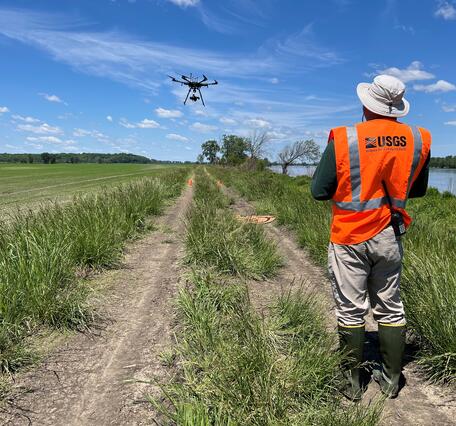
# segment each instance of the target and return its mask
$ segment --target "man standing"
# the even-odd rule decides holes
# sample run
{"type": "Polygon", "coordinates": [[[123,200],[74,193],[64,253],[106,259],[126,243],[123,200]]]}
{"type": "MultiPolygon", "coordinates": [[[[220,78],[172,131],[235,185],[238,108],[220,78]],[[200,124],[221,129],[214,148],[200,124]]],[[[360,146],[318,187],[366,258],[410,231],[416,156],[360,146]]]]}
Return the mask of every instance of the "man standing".
{"type": "Polygon", "coordinates": [[[335,300],[341,349],[350,354],[350,359],[342,366],[345,382],[341,392],[351,400],[359,400],[363,394],[360,385],[360,365],[363,360],[364,332],[364,318],[368,311],[369,301],[377,324],[382,365],[381,370],[374,370],[374,379],[378,382],[383,393],[392,399],[398,395],[405,340],[405,315],[399,292],[403,253],[401,236],[412,221],[405,209],[407,198],[425,196],[428,180],[431,139],[430,133],[422,128],[399,123],[396,119],[409,113],[409,103],[404,99],[405,85],[393,76],[379,75],[370,83],[359,83],[357,93],[363,105],[365,121],[352,127],[339,127],[331,130],[328,144],[312,180],[312,196],[318,200],[332,200],[333,212],[328,258],[329,271],[335,300]]]}

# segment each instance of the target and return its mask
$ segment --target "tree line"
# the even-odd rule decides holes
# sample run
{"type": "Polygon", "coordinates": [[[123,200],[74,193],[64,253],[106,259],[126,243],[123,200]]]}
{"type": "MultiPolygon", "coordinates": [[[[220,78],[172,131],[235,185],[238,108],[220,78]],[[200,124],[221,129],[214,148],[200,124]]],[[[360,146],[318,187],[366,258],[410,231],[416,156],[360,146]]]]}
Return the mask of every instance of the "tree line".
{"type": "Polygon", "coordinates": [[[439,168],[450,168],[452,169],[456,168],[456,156],[447,156],[445,157],[431,157],[430,163],[430,167],[439,168]]]}
{"type": "MultiPolygon", "coordinates": [[[[219,142],[215,140],[208,140],[201,145],[202,151],[198,158],[199,163],[207,162],[211,164],[222,164],[234,166],[242,165],[244,167],[257,170],[262,169],[271,164],[269,160],[266,156],[267,148],[270,142],[270,138],[267,132],[259,132],[255,131],[248,137],[243,137],[236,135],[224,135],[219,142]]],[[[279,153],[275,164],[280,164],[282,167],[282,173],[287,174],[289,166],[308,161],[313,163],[320,158],[320,150],[316,142],[311,139],[309,140],[300,140],[285,146],[279,153]]]]}
{"type": "Polygon", "coordinates": [[[95,153],[81,153],[77,154],[67,153],[49,153],[45,152],[40,154],[10,154],[6,153],[0,154],[0,163],[37,163],[44,164],[67,163],[134,163],[143,164],[158,163],[159,161],[138,155],[126,153],[107,154],[95,153]]]}

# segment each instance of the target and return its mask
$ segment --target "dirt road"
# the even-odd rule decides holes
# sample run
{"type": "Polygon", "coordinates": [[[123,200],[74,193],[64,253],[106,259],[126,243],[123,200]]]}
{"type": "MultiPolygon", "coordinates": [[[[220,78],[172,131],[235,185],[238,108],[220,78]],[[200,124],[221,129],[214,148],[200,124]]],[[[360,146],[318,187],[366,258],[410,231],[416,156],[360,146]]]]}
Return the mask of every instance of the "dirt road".
{"type": "MultiPolygon", "coordinates": [[[[314,264],[305,250],[299,247],[292,233],[287,230],[272,223],[264,226],[268,236],[276,242],[286,264],[277,278],[263,282],[250,282],[249,287],[252,302],[259,308],[266,307],[270,301],[282,291],[292,287],[297,288],[301,286],[308,291],[315,292],[324,299],[327,310],[328,326],[335,330],[337,323],[335,317],[331,287],[324,270],[314,264]]],[[[420,376],[417,370],[416,363],[409,361],[404,370],[404,375],[406,379],[406,385],[402,390],[398,398],[394,400],[387,400],[380,425],[385,426],[401,425],[408,426],[448,426],[456,424],[456,396],[448,389],[426,383],[420,376]]],[[[241,198],[230,188],[223,189],[235,201],[232,207],[235,212],[242,215],[248,215],[256,213],[253,206],[241,198]]],[[[377,327],[374,319],[370,315],[366,320],[366,328],[370,337],[367,347],[369,352],[378,352],[375,339],[377,327]]],[[[367,405],[380,394],[378,386],[375,382],[371,382],[362,403],[367,405]]]]}
{"type": "Polygon", "coordinates": [[[173,302],[180,275],[180,263],[183,253],[184,226],[182,217],[190,203],[192,195],[191,188],[187,188],[179,199],[156,222],[158,229],[129,247],[124,263],[124,267],[112,274],[108,293],[103,301],[103,330],[94,334],[80,334],[69,339],[65,345],[50,353],[40,365],[19,377],[7,402],[0,410],[0,423],[10,425],[136,425],[151,424],[154,415],[151,404],[145,400],[145,394],[157,394],[158,390],[153,384],[141,383],[137,381],[163,377],[166,370],[160,363],[160,354],[171,345],[171,331],[173,319],[173,302]]]}

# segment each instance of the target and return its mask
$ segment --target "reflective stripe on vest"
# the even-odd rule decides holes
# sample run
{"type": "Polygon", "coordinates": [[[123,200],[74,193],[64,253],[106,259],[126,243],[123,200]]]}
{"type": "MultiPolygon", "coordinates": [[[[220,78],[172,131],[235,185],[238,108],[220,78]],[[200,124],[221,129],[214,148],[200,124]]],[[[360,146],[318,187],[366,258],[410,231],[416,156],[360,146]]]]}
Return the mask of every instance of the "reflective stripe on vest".
{"type": "MultiPolygon", "coordinates": [[[[361,191],[362,185],[358,137],[356,127],[347,127],[347,139],[349,148],[350,176],[352,198],[352,202],[334,202],[339,209],[362,212],[361,211],[376,209],[388,204],[391,202],[392,206],[401,209],[405,209],[407,200],[405,199],[389,198],[386,196],[379,198],[375,198],[361,202],[361,191]]],[[[421,133],[418,127],[411,126],[414,139],[414,153],[409,178],[407,190],[407,196],[412,186],[414,176],[420,161],[423,143],[421,133]]]]}

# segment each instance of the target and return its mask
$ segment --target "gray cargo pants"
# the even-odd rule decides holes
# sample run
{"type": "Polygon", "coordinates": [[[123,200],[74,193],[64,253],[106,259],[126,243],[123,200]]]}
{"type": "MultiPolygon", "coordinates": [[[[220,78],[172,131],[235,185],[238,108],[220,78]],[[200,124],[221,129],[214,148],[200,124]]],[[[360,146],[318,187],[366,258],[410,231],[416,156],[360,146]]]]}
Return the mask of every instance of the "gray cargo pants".
{"type": "Polygon", "coordinates": [[[369,299],[375,320],[381,323],[394,325],[405,324],[404,310],[399,291],[403,252],[401,240],[395,237],[393,228],[389,226],[381,232],[366,242],[354,245],[342,245],[330,243],[328,253],[328,266],[336,307],[336,315],[340,325],[351,326],[358,326],[364,324],[364,317],[367,313],[369,308],[369,299]]]}

